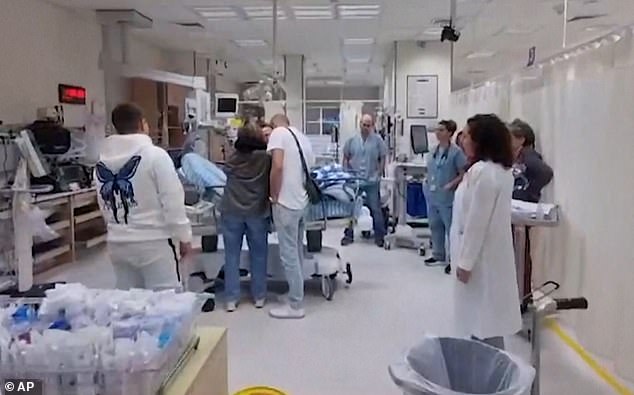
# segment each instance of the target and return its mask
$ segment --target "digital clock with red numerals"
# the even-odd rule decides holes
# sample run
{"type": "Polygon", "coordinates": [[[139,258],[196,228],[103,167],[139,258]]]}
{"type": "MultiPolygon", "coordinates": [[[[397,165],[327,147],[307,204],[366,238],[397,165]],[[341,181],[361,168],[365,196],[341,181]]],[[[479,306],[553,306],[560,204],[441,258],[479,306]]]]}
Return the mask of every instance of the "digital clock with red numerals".
{"type": "Polygon", "coordinates": [[[66,104],[71,104],[86,105],[86,89],[82,87],[62,84],[58,84],[58,90],[59,102],[66,104]]]}

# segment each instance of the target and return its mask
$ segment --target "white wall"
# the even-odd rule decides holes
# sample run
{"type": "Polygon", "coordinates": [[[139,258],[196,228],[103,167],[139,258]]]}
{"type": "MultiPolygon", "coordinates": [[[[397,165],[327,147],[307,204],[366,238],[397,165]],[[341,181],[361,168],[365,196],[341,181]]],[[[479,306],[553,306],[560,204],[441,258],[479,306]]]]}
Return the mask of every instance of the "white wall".
{"type": "Polygon", "coordinates": [[[34,121],[37,107],[51,106],[58,103],[57,84],[62,83],[86,86],[89,100],[104,101],[104,74],[99,68],[99,56],[101,49],[101,28],[96,22],[93,13],[79,13],[56,7],[39,0],[0,0],[0,76],[0,119],[7,123],[18,123],[34,121]]]}
{"type": "MultiPolygon", "coordinates": [[[[447,43],[433,42],[427,42],[425,48],[420,48],[415,41],[397,42],[395,67],[396,71],[396,88],[393,94],[396,99],[396,112],[401,114],[404,119],[404,136],[397,136],[397,153],[410,153],[410,144],[409,129],[411,124],[425,124],[429,126],[435,125],[442,118],[452,118],[449,105],[451,90],[451,45],[447,43]],[[406,119],[407,109],[407,75],[438,75],[438,119],[406,119]]],[[[429,139],[434,139],[432,134],[429,139]]]]}
{"type": "MultiPolygon", "coordinates": [[[[2,51],[0,63],[0,119],[7,123],[33,122],[38,107],[50,106],[58,103],[57,84],[62,83],[84,86],[88,90],[88,101],[95,100],[105,104],[106,87],[105,78],[100,59],[104,37],[101,25],[97,23],[94,12],[73,10],[52,5],[41,0],[0,0],[0,47],[2,51]]],[[[150,68],[163,69],[166,65],[166,54],[159,48],[132,36],[130,40],[130,63],[150,68]]],[[[113,83],[109,85],[112,101],[119,101],[127,97],[127,85],[113,83]]]]}
{"type": "MultiPolygon", "coordinates": [[[[177,51],[168,51],[166,55],[167,59],[165,70],[171,72],[186,75],[194,75],[194,63],[193,52],[177,51]]],[[[240,84],[230,78],[217,75],[215,77],[215,91],[226,93],[241,93],[240,84]]],[[[202,56],[197,56],[196,61],[196,76],[207,76],[207,59],[202,56]]],[[[213,74],[215,66],[213,59],[210,66],[213,74]]]]}

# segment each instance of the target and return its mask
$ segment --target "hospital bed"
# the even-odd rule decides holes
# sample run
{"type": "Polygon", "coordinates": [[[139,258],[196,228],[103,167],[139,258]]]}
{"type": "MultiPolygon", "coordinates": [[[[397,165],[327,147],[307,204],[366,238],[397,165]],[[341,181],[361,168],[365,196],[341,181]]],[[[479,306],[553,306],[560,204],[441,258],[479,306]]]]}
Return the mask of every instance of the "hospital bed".
{"type": "MultiPolygon", "coordinates": [[[[331,301],[337,288],[337,275],[346,274],[345,286],[352,283],[352,272],[350,262],[345,262],[339,250],[321,244],[321,234],[332,222],[345,221],[346,224],[354,220],[364,200],[359,192],[359,181],[352,176],[345,179],[331,179],[321,185],[330,186],[336,183],[342,183],[350,187],[346,190],[351,191],[350,200],[344,202],[327,196],[319,203],[308,207],[305,218],[305,225],[308,243],[304,251],[303,268],[305,279],[320,280],[322,296],[331,301]]],[[[219,206],[222,186],[214,186],[206,184],[204,192],[199,194],[199,199],[192,199],[186,207],[187,213],[191,223],[193,235],[204,238],[212,238],[217,245],[212,248],[203,248],[204,253],[195,258],[189,269],[193,277],[190,281],[201,280],[205,292],[214,293],[217,280],[223,278],[224,250],[221,238],[217,238],[221,233],[220,213],[219,206]]],[[[273,224],[269,238],[268,265],[268,277],[272,280],[281,280],[285,278],[279,255],[279,246],[273,224]]],[[[244,242],[241,258],[240,268],[242,277],[247,277],[249,265],[248,248],[244,242]]],[[[189,289],[200,288],[193,284],[189,284],[189,289]]]]}

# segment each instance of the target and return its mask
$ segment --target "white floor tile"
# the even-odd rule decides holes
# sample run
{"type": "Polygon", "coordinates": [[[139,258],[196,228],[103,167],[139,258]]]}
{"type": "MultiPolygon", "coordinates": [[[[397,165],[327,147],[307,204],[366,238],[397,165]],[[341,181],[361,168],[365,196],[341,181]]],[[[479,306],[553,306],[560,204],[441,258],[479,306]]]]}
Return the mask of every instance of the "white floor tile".
{"type": "MultiPolygon", "coordinates": [[[[276,321],[267,316],[268,309],[256,310],[246,296],[236,312],[227,314],[219,304],[215,312],[200,317],[203,323],[229,327],[230,390],[235,391],[248,386],[265,385],[277,387],[293,395],[384,395],[401,393],[391,381],[387,373],[388,364],[401,358],[404,351],[424,333],[444,334],[451,330],[451,277],[444,274],[441,268],[426,268],[416,252],[407,250],[385,251],[371,244],[360,241],[344,250],[344,255],[353,265],[354,282],[348,290],[341,286],[332,301],[326,301],[321,295],[317,281],[307,286],[306,319],[297,321],[276,321]]],[[[584,363],[552,334],[546,330],[543,343],[542,395],[574,394],[579,395],[611,394],[610,388],[596,377],[584,363]]],[[[48,276],[47,280],[77,281],[95,287],[112,287],[114,280],[105,252],[88,255],[81,262],[48,276]]],[[[529,345],[519,337],[507,340],[509,350],[528,359],[529,345]]],[[[326,233],[325,240],[337,246],[341,233],[333,230],[326,233]]]]}

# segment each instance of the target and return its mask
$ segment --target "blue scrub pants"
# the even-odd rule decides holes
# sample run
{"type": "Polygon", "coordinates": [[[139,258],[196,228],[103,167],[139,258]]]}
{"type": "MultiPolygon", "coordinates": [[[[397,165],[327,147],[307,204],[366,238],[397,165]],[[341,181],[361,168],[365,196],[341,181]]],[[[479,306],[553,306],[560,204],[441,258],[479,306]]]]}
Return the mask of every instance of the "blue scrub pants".
{"type": "Polygon", "coordinates": [[[431,204],[428,210],[428,219],[432,237],[432,256],[438,261],[446,262],[448,257],[448,242],[452,218],[452,206],[443,206],[431,204]]]}

